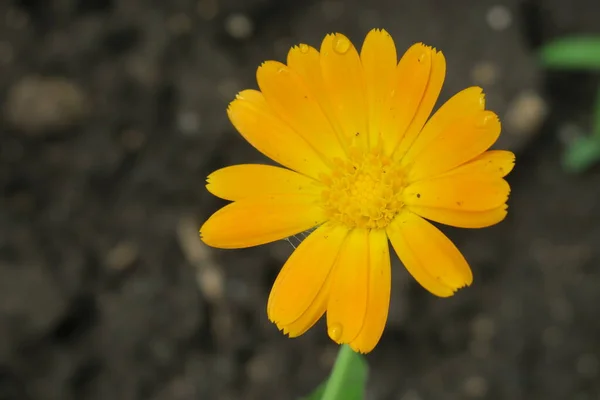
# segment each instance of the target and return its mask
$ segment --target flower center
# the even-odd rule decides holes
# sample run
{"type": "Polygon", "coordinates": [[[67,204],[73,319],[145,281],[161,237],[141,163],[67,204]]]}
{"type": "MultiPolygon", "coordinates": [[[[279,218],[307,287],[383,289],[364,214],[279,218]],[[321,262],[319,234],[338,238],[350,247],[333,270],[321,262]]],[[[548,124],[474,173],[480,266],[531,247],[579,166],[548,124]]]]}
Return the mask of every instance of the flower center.
{"type": "Polygon", "coordinates": [[[336,159],[334,171],[328,176],[323,177],[323,181],[327,187],[323,191],[322,196],[324,203],[324,207],[330,219],[352,228],[356,227],[369,229],[386,227],[403,206],[401,199],[402,191],[404,186],[403,175],[395,164],[377,148],[365,153],[355,147],[351,147],[348,159],[344,160],[336,159]]]}

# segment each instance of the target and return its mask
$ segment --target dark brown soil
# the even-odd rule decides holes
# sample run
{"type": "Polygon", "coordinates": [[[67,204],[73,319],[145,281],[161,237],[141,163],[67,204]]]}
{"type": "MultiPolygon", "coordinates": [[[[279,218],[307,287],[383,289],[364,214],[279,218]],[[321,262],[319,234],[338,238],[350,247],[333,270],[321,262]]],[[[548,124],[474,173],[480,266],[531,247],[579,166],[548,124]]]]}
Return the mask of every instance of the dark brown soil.
{"type": "Polygon", "coordinates": [[[214,169],[229,164],[264,160],[232,129],[224,110],[238,90],[255,86],[254,69],[265,59],[283,59],[290,45],[303,41],[316,45],[328,31],[342,31],[358,43],[373,26],[388,29],[401,49],[418,40],[442,48],[448,60],[448,78],[444,98],[464,86],[479,84],[486,89],[489,107],[500,113],[506,127],[501,146],[518,152],[517,167],[509,179],[513,188],[508,219],[495,228],[468,231],[446,230],[464,252],[475,272],[475,284],[447,301],[432,297],[416,284],[395,260],[393,300],[388,326],[380,345],[367,357],[371,367],[368,400],[491,399],[600,400],[600,168],[578,176],[567,175],[560,167],[561,144],[573,131],[589,129],[590,105],[599,80],[586,74],[544,73],[535,62],[536,47],[565,33],[600,33],[600,3],[594,0],[532,0],[324,1],[292,2],[272,0],[7,0],[0,3],[0,92],[2,99],[0,133],[0,400],[181,400],[294,399],[308,392],[327,376],[337,351],[320,325],[298,340],[285,339],[267,319],[264,304],[276,273],[293,248],[285,241],[249,250],[215,251],[200,244],[196,229],[221,203],[204,190],[204,177],[214,169]]]}

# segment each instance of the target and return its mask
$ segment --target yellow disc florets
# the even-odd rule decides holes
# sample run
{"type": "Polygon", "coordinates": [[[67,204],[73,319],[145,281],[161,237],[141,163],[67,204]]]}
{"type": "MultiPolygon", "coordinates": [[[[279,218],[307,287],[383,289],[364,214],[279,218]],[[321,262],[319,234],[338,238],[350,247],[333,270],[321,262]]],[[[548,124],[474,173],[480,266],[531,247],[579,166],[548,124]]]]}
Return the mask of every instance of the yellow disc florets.
{"type": "Polygon", "coordinates": [[[323,182],[327,185],[322,194],[325,208],[330,219],[343,224],[351,228],[383,228],[388,225],[403,205],[401,198],[403,186],[403,175],[395,163],[388,157],[382,154],[380,150],[375,149],[365,153],[354,147],[349,150],[349,157],[345,160],[336,159],[333,171],[329,176],[323,177],[323,182]]]}

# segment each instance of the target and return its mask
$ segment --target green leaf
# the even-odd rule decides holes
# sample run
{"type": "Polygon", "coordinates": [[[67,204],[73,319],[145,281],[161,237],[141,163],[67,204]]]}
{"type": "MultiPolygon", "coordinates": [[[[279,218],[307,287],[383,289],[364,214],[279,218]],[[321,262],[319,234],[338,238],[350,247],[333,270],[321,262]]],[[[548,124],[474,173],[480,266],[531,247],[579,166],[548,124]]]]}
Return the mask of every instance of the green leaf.
{"type": "Polygon", "coordinates": [[[593,132],[589,137],[583,137],[576,140],[568,146],[563,157],[563,166],[568,172],[575,173],[579,173],[584,171],[600,161],[600,88],[598,88],[593,114],[592,128],[593,132]]]}
{"type": "Polygon", "coordinates": [[[320,385],[308,396],[301,400],[363,400],[365,395],[365,389],[368,369],[366,361],[360,354],[356,353],[347,345],[341,345],[334,366],[329,378],[320,385]]]}
{"type": "Polygon", "coordinates": [[[600,138],[593,136],[588,137],[584,137],[574,141],[567,149],[563,157],[563,166],[568,172],[579,173],[584,171],[589,168],[600,160],[600,138]]]}
{"type": "Polygon", "coordinates": [[[564,69],[569,69],[600,70],[600,37],[576,36],[558,39],[542,47],[540,51],[540,58],[543,65],[549,68],[564,69]]]}

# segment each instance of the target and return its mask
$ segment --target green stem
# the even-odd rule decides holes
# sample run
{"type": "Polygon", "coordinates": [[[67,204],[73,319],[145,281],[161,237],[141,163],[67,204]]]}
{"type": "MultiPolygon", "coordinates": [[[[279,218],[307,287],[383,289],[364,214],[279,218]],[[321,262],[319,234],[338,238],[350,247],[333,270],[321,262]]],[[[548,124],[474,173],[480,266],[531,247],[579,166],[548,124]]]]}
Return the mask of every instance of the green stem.
{"type": "Polygon", "coordinates": [[[324,391],[321,400],[342,400],[342,393],[344,388],[346,376],[350,365],[350,361],[354,354],[353,350],[347,345],[341,345],[333,369],[328,380],[324,391]]]}

